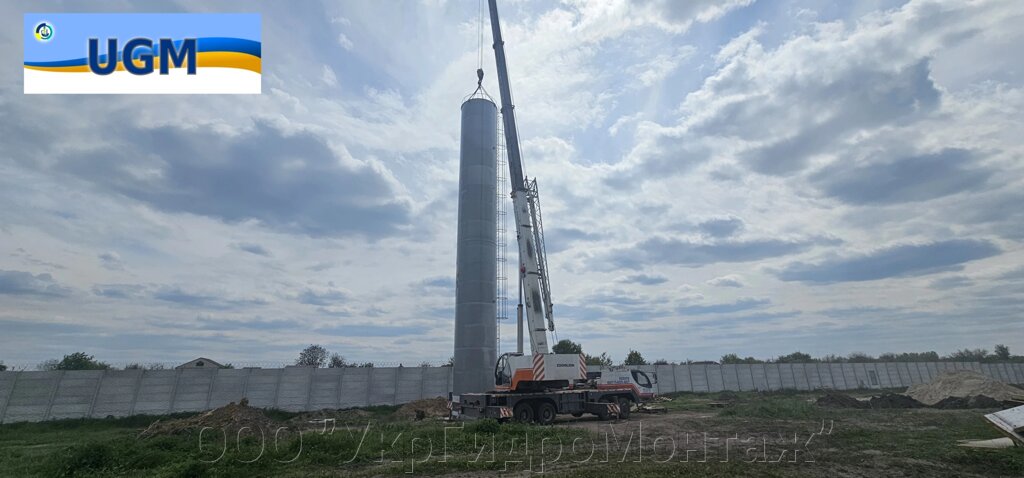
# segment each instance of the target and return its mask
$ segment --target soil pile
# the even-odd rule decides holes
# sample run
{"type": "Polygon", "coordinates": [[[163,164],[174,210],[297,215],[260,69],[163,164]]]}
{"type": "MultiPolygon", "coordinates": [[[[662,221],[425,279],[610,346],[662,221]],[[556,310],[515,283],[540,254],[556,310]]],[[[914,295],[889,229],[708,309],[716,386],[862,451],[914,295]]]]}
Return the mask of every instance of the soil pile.
{"type": "Polygon", "coordinates": [[[829,392],[817,399],[816,404],[819,406],[831,408],[869,408],[870,404],[866,401],[862,401],[848,395],[833,392],[829,392]]]}
{"type": "Polygon", "coordinates": [[[395,418],[409,420],[421,420],[429,418],[441,418],[449,416],[450,412],[447,406],[447,400],[438,396],[437,398],[423,399],[410,402],[400,407],[393,415],[395,418]]]}
{"type": "Polygon", "coordinates": [[[942,409],[964,409],[987,408],[1002,408],[1004,404],[1000,401],[990,397],[982,395],[977,395],[966,397],[948,397],[936,403],[931,407],[942,409]]]}
{"type": "Polygon", "coordinates": [[[248,406],[248,400],[243,398],[238,404],[232,402],[224,406],[192,417],[163,421],[157,420],[138,435],[142,439],[162,435],[175,435],[199,433],[202,429],[208,427],[218,434],[221,430],[229,434],[238,433],[239,429],[248,428],[244,433],[262,434],[273,433],[279,424],[264,415],[262,410],[248,406]]]}
{"type": "Polygon", "coordinates": [[[966,370],[957,370],[942,373],[929,383],[913,385],[905,392],[910,396],[926,405],[933,405],[949,397],[968,397],[982,395],[1001,401],[1008,400],[1014,397],[1024,396],[1024,390],[1004,383],[977,372],[966,370]]]}
{"type": "Polygon", "coordinates": [[[900,394],[885,393],[881,395],[873,397],[869,400],[870,408],[877,409],[899,409],[922,408],[926,405],[909,396],[900,394]]]}
{"type": "Polygon", "coordinates": [[[367,421],[373,419],[373,414],[363,409],[324,409],[300,414],[286,421],[287,425],[313,429],[322,427],[331,428],[339,424],[358,424],[365,425],[367,421]]]}

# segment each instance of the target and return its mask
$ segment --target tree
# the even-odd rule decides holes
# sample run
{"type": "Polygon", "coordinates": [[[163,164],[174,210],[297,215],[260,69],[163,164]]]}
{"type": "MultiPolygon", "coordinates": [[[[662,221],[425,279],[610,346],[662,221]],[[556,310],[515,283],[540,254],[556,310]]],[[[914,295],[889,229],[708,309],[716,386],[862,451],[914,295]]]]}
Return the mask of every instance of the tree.
{"type": "Polygon", "coordinates": [[[582,354],[582,346],[579,344],[567,339],[562,339],[556,344],[552,347],[552,351],[557,354],[582,354]]]}
{"type": "MultiPolygon", "coordinates": [[[[1001,344],[997,344],[994,351],[994,355],[997,360],[1004,361],[1010,360],[1011,356],[1010,351],[1008,346],[1001,344]]],[[[2,366],[1,362],[0,366],[2,366]]]]}
{"type": "Polygon", "coordinates": [[[8,367],[2,362],[4,361],[0,361],[0,371],[6,371],[8,367]]]}
{"type": "Polygon", "coordinates": [[[322,367],[326,364],[328,356],[327,350],[322,346],[315,344],[311,344],[300,352],[298,359],[296,360],[295,365],[302,366],[322,367]]]}
{"type": "Polygon", "coordinates": [[[589,365],[603,366],[608,367],[612,366],[613,362],[610,356],[603,352],[599,355],[595,356],[584,354],[586,364],[589,365]]]}
{"type": "Polygon", "coordinates": [[[985,360],[988,355],[988,351],[985,349],[962,349],[950,354],[949,359],[953,361],[970,362],[980,362],[985,360]]]}
{"type": "Polygon", "coordinates": [[[629,365],[633,366],[640,365],[648,365],[648,363],[642,356],[638,351],[631,349],[623,363],[625,365],[629,365]]]}
{"type": "Polygon", "coordinates": [[[775,361],[777,363],[809,363],[817,361],[808,354],[797,351],[793,353],[786,355],[778,357],[775,361]]]}
{"type": "Polygon", "coordinates": [[[235,368],[233,364],[231,363],[225,363],[227,364],[223,364],[220,368],[225,369],[233,369],[235,368]]]}
{"type": "Polygon", "coordinates": [[[345,367],[348,365],[343,356],[339,354],[335,353],[330,355],[330,359],[328,365],[329,368],[338,368],[345,367]]]}
{"type": "Polygon", "coordinates": [[[365,362],[361,364],[357,367],[364,368],[373,368],[374,366],[375,365],[371,362],[365,362]]]}
{"type": "Polygon", "coordinates": [[[735,364],[740,363],[740,358],[737,354],[733,353],[728,353],[730,354],[723,355],[720,360],[720,364],[735,364]]]}
{"type": "Polygon", "coordinates": [[[109,369],[110,365],[106,363],[98,361],[91,355],[81,352],[77,352],[63,356],[62,360],[58,361],[52,359],[42,363],[39,367],[42,370],[98,370],[109,369]]]}
{"type": "Polygon", "coordinates": [[[740,358],[737,354],[731,353],[725,355],[721,357],[720,362],[722,364],[755,364],[764,363],[764,361],[750,356],[744,358],[740,358]]]}
{"type": "Polygon", "coordinates": [[[652,363],[655,365],[668,365],[671,363],[670,362],[663,358],[661,358],[652,363]]]}

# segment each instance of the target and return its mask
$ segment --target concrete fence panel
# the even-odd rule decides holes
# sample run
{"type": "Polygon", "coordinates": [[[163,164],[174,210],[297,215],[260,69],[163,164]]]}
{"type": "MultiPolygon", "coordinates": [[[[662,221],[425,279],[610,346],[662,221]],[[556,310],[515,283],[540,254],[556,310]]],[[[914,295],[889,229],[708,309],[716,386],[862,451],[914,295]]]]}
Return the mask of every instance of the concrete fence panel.
{"type": "Polygon", "coordinates": [[[90,416],[97,391],[100,385],[104,374],[104,370],[89,370],[78,373],[65,373],[61,375],[47,414],[47,419],[81,418],[90,416]]]}
{"type": "Polygon", "coordinates": [[[88,416],[95,418],[104,418],[109,416],[118,417],[130,416],[136,412],[139,391],[144,372],[143,370],[108,370],[102,372],[100,382],[88,416]]]}
{"type": "Polygon", "coordinates": [[[214,376],[209,396],[209,401],[207,407],[211,409],[223,406],[229,403],[240,401],[245,395],[246,386],[251,370],[245,369],[225,369],[221,370],[217,370],[214,376]]]}
{"type": "Polygon", "coordinates": [[[672,393],[678,391],[678,387],[675,378],[675,370],[676,365],[673,364],[669,365],[659,365],[655,366],[655,372],[657,376],[658,383],[657,387],[658,393],[672,393]]]}
{"type": "Polygon", "coordinates": [[[699,365],[691,365],[689,370],[692,388],[692,391],[697,392],[711,392],[711,384],[709,369],[708,365],[704,364],[699,365]]]}
{"type": "MultiPolygon", "coordinates": [[[[0,423],[70,418],[120,416],[209,410],[247,397],[252,406],[296,411],[400,404],[423,398],[446,397],[451,387],[452,367],[345,368],[327,369],[288,367],[281,369],[211,369],[0,372],[0,423]]],[[[795,389],[799,390],[903,387],[931,380],[945,370],[975,370],[995,379],[1011,383],[1024,383],[1024,363],[986,363],[920,362],[914,363],[702,364],[663,365],[640,367],[649,374],[657,373],[659,393],[770,390],[795,389]]]]}
{"type": "MultiPolygon", "coordinates": [[[[710,364],[705,366],[706,368],[706,374],[708,381],[708,392],[717,392],[725,390],[723,367],[722,365],[712,365],[710,364]]],[[[736,388],[732,388],[731,390],[739,390],[736,388]]]]}
{"type": "Polygon", "coordinates": [[[341,393],[341,408],[345,408],[365,406],[369,405],[370,377],[371,368],[345,368],[341,393]]]}

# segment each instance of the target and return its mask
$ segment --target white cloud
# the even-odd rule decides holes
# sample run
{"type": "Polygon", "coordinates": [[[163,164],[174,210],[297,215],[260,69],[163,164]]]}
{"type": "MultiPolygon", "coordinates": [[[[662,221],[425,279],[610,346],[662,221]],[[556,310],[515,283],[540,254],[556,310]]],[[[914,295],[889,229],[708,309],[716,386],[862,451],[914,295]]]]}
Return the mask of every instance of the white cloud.
{"type": "Polygon", "coordinates": [[[328,86],[334,87],[338,85],[337,77],[333,69],[327,65],[323,65],[321,80],[328,86]]]}
{"type": "Polygon", "coordinates": [[[337,39],[339,45],[346,50],[352,50],[355,46],[348,36],[344,33],[339,33],[337,39]]]}

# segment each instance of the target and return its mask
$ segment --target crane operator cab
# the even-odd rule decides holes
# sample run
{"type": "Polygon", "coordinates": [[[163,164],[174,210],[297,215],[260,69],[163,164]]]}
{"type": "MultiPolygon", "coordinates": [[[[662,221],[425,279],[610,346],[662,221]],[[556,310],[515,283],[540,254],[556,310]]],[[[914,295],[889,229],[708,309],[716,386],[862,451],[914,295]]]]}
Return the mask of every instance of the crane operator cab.
{"type": "Polygon", "coordinates": [[[631,389],[642,399],[648,400],[656,397],[657,377],[642,370],[619,367],[608,370],[588,372],[583,356],[575,354],[540,354],[529,356],[516,353],[507,353],[499,356],[495,369],[495,385],[497,390],[516,391],[536,391],[546,389],[585,388],[593,388],[601,390],[631,389]]]}

